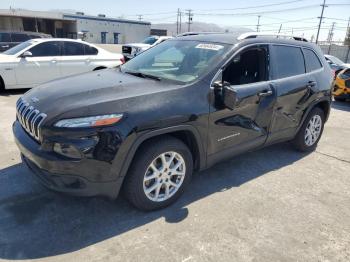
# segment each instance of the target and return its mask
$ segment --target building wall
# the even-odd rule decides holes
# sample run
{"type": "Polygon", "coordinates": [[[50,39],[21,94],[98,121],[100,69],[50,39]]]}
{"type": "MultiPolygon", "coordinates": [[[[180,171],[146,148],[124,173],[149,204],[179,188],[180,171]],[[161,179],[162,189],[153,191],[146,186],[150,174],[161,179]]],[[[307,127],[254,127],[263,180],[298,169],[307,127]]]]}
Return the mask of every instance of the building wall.
{"type": "Polygon", "coordinates": [[[23,25],[22,18],[12,17],[6,17],[0,16],[0,30],[8,30],[19,31],[23,31],[23,25]]]}
{"type": "Polygon", "coordinates": [[[337,57],[346,63],[350,63],[350,46],[343,46],[335,45],[331,45],[331,47],[328,45],[320,45],[321,48],[325,55],[326,54],[332,55],[337,57]]]}
{"type": "Polygon", "coordinates": [[[77,32],[86,32],[86,38],[83,40],[93,43],[102,43],[102,38],[101,33],[106,33],[106,44],[114,44],[114,33],[118,33],[118,44],[121,44],[135,42],[139,42],[145,38],[150,35],[150,31],[151,25],[146,23],[145,24],[129,22],[120,22],[102,18],[101,20],[95,19],[91,19],[77,18],[77,32]]]}

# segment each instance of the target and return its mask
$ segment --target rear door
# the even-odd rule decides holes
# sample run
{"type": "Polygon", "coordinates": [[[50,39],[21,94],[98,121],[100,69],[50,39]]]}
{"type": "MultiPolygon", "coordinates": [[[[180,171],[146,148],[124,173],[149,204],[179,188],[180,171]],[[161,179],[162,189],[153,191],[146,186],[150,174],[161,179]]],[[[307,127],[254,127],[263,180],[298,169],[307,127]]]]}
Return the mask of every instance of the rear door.
{"type": "Polygon", "coordinates": [[[46,42],[40,43],[28,50],[32,53],[32,56],[24,58],[18,57],[18,62],[16,68],[15,68],[17,83],[20,87],[26,87],[30,88],[42,83],[50,81],[56,79],[60,77],[60,69],[57,63],[61,53],[61,43],[58,41],[50,41],[46,42]]]}
{"type": "Polygon", "coordinates": [[[59,65],[61,69],[61,73],[63,77],[77,74],[94,70],[94,66],[93,57],[98,53],[91,50],[90,46],[81,43],[69,41],[63,41],[63,53],[61,59],[60,57],[59,65]]]}
{"type": "Polygon", "coordinates": [[[304,111],[304,104],[308,99],[312,92],[312,88],[315,84],[314,78],[310,75],[306,74],[305,62],[302,48],[297,46],[281,45],[273,45],[271,55],[271,67],[273,75],[273,81],[277,91],[277,99],[274,111],[273,121],[271,127],[269,141],[289,138],[294,135],[295,131],[299,124],[304,111]]]}

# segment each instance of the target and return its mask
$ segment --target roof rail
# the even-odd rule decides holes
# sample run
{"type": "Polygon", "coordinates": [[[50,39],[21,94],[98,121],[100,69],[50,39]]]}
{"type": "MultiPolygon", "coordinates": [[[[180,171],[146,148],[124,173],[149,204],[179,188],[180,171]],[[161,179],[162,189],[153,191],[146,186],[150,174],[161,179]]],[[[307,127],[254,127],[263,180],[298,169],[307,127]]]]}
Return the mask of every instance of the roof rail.
{"type": "Polygon", "coordinates": [[[178,37],[187,36],[202,35],[218,34],[225,34],[225,32],[184,32],[186,33],[182,33],[175,36],[178,37]]]}
{"type": "Polygon", "coordinates": [[[266,37],[273,37],[285,39],[293,39],[297,41],[309,42],[304,37],[289,35],[282,34],[278,34],[259,32],[248,32],[250,33],[245,33],[240,35],[237,39],[239,40],[250,39],[248,38],[266,37]]]}

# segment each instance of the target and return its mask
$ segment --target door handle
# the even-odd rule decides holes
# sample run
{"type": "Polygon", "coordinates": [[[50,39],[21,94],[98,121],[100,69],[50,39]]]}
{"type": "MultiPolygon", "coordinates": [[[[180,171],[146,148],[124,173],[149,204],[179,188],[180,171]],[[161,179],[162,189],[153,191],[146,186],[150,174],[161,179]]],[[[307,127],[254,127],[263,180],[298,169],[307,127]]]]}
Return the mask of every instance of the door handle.
{"type": "Polygon", "coordinates": [[[2,45],[4,46],[0,46],[3,48],[9,48],[9,45],[2,45]]]}
{"type": "Polygon", "coordinates": [[[259,98],[260,97],[264,97],[269,96],[273,94],[272,90],[265,90],[263,91],[258,93],[259,98]]]}
{"type": "Polygon", "coordinates": [[[311,88],[316,86],[316,82],[314,81],[309,81],[307,85],[308,88],[311,88]]]}
{"type": "Polygon", "coordinates": [[[50,61],[54,64],[58,63],[57,62],[57,60],[56,61],[55,59],[50,61]]]}

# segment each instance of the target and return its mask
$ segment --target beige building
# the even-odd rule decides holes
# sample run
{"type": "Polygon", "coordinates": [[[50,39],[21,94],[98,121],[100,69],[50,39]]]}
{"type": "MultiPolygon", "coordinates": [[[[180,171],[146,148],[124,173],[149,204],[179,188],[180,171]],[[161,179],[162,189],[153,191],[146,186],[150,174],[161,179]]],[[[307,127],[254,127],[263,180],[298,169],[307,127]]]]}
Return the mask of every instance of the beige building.
{"type": "Polygon", "coordinates": [[[49,12],[33,11],[17,9],[0,9],[0,30],[13,31],[29,31],[46,33],[56,37],[79,38],[84,37],[84,40],[93,43],[120,44],[134,42],[138,42],[150,35],[151,25],[149,22],[121,19],[109,18],[104,15],[92,16],[79,12],[74,14],[54,12],[49,12]]]}

